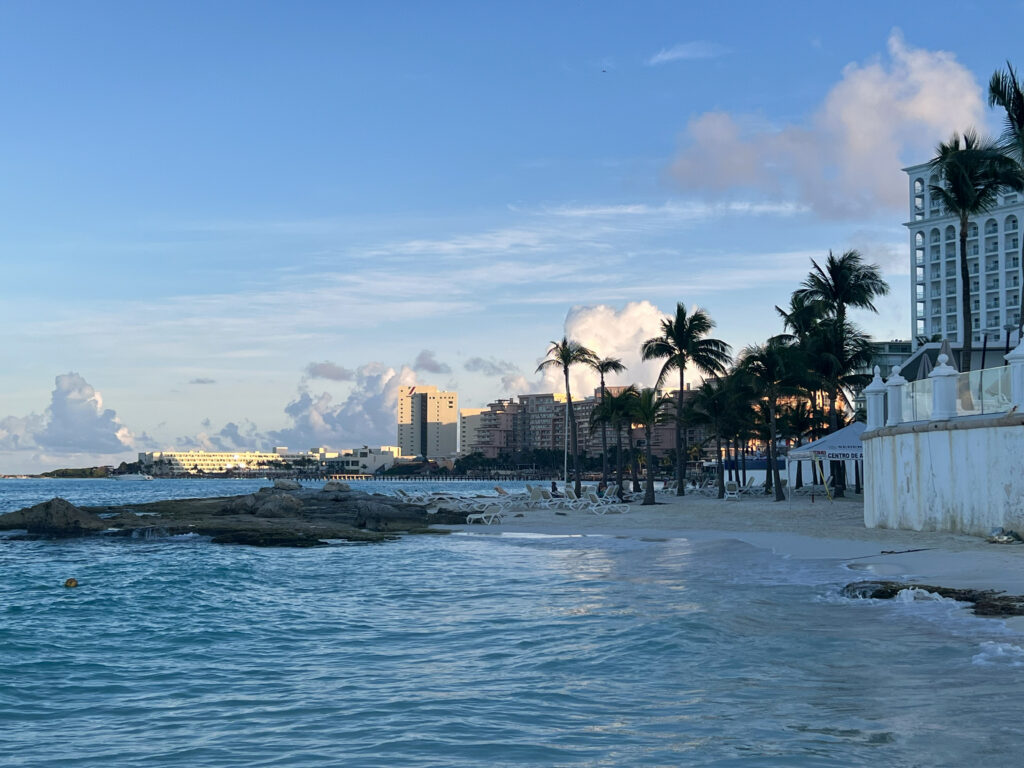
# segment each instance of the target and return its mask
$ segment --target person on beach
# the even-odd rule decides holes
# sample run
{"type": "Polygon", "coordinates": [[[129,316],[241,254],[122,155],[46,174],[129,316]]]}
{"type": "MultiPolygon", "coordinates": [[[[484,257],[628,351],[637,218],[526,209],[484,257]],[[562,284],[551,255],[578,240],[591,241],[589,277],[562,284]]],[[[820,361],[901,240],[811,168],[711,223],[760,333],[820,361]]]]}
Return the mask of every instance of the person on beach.
{"type": "Polygon", "coordinates": [[[597,489],[597,497],[602,498],[606,495],[607,485],[603,480],[599,482],[597,489]]]}
{"type": "Polygon", "coordinates": [[[558,490],[556,481],[552,481],[550,490],[551,496],[557,498],[561,498],[564,496],[558,490]]]}

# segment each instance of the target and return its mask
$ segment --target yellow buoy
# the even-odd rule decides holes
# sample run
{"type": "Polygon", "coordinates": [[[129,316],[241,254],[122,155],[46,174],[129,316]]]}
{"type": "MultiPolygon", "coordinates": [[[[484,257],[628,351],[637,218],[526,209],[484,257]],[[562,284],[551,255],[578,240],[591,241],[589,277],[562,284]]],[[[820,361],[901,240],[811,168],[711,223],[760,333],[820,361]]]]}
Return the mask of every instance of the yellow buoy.
{"type": "Polygon", "coordinates": [[[70,588],[77,587],[78,585],[77,579],[73,578],[69,578],[64,582],[64,586],[70,588]]]}

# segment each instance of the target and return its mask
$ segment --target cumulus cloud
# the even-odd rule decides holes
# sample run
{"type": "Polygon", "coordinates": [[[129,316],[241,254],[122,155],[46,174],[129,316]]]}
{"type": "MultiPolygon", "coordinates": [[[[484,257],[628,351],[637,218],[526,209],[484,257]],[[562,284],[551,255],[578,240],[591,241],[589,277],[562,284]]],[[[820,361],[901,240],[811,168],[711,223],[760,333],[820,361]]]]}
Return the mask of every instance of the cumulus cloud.
{"type": "Polygon", "coordinates": [[[709,112],[691,119],[685,135],[685,146],[672,163],[671,174],[685,187],[714,193],[742,189],[803,201],[825,216],[836,217],[862,216],[882,208],[902,209],[906,207],[906,181],[900,167],[909,163],[928,160],[936,143],[953,132],[983,122],[982,93],[972,74],[949,53],[908,47],[898,29],[888,39],[887,57],[879,57],[864,64],[850,63],[807,125],[766,126],[725,112],[709,112]]]}
{"type": "Polygon", "coordinates": [[[216,383],[214,379],[210,378],[202,377],[192,379],[189,383],[193,385],[208,385],[216,383]]]}
{"type": "Polygon", "coordinates": [[[729,53],[729,49],[717,43],[702,41],[692,41],[678,44],[670,48],[663,49],[646,60],[647,65],[654,66],[680,60],[690,60],[714,58],[729,53]]]}
{"type": "Polygon", "coordinates": [[[338,381],[352,381],[355,377],[355,373],[351,370],[327,361],[318,363],[309,363],[305,370],[305,375],[310,378],[317,378],[338,381]]]}
{"type": "MultiPolygon", "coordinates": [[[[564,326],[566,336],[593,350],[600,358],[618,357],[627,368],[625,373],[606,375],[606,385],[636,384],[650,387],[656,382],[659,366],[655,363],[641,361],[640,349],[643,341],[659,334],[661,321],[667,314],[648,301],[629,302],[620,309],[604,305],[574,307],[569,310],[564,326]]],[[[600,377],[594,370],[581,366],[573,366],[570,375],[570,385],[574,393],[583,396],[590,395],[599,385],[600,377]]],[[[552,366],[544,370],[540,391],[563,391],[564,377],[560,367],[552,366]]]]}
{"type": "Polygon", "coordinates": [[[433,351],[424,349],[418,355],[412,366],[414,370],[440,374],[445,373],[452,373],[450,366],[437,360],[433,351]]]}
{"type": "Polygon", "coordinates": [[[8,417],[0,421],[0,447],[9,450],[31,450],[42,449],[58,453],[92,453],[107,454],[120,453],[135,447],[136,439],[120,421],[114,411],[103,407],[102,395],[77,373],[71,372],[56,376],[50,403],[43,416],[8,417]]]}
{"type": "Polygon", "coordinates": [[[285,411],[291,422],[289,427],[268,433],[274,444],[302,450],[323,445],[338,447],[349,447],[362,444],[394,444],[397,431],[397,399],[399,386],[416,384],[416,372],[405,365],[399,371],[376,361],[356,369],[353,389],[344,400],[336,403],[329,393],[313,393],[301,387],[298,397],[286,406],[285,411]]]}

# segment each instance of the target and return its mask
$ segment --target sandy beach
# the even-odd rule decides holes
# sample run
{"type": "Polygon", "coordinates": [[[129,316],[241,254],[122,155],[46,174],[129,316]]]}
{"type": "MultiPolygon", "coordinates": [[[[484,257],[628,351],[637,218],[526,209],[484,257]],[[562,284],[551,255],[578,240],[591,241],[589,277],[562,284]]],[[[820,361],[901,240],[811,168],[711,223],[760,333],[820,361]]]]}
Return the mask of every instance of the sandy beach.
{"type": "Polygon", "coordinates": [[[508,533],[569,534],[647,538],[734,538],[792,557],[848,560],[849,567],[869,578],[904,580],[949,587],[993,589],[1024,595],[1024,545],[990,544],[982,538],[943,532],[924,532],[867,528],[863,525],[863,503],[860,497],[838,499],[831,503],[825,498],[800,496],[778,503],[763,495],[727,501],[690,494],[683,498],[659,496],[659,504],[645,507],[635,501],[627,513],[598,515],[584,511],[519,509],[506,516],[501,524],[449,526],[453,529],[481,535],[497,535],[508,533]]]}

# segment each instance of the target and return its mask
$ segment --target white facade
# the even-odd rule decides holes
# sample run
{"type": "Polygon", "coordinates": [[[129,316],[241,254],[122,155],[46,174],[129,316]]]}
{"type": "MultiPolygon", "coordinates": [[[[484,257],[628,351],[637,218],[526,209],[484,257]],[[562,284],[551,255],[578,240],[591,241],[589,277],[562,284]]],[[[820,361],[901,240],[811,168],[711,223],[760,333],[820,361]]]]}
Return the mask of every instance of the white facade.
{"type": "MultiPolygon", "coordinates": [[[[906,224],[910,234],[910,253],[912,338],[938,336],[962,343],[959,261],[959,220],[946,212],[940,201],[931,195],[928,185],[939,185],[939,178],[924,164],[904,169],[909,175],[910,220],[906,224]]],[[[1013,325],[1010,342],[1018,343],[1016,328],[1019,321],[1021,266],[1020,224],[1024,219],[1024,195],[1011,193],[1000,196],[999,205],[990,212],[970,220],[967,244],[969,278],[971,282],[973,341],[975,346],[981,343],[983,334],[987,335],[990,343],[998,341],[1000,345],[1006,342],[1006,325],[1013,325]]]]}
{"type": "Polygon", "coordinates": [[[138,453],[138,460],[145,469],[161,475],[177,475],[222,474],[230,470],[246,472],[283,469],[286,462],[295,466],[296,462],[310,466],[317,466],[323,455],[317,452],[299,453],[287,453],[285,449],[276,449],[274,453],[251,451],[228,452],[186,451],[159,451],[138,453]]]}
{"type": "Polygon", "coordinates": [[[335,456],[326,460],[323,464],[325,471],[332,473],[353,474],[365,474],[374,475],[378,470],[390,468],[401,453],[398,446],[381,446],[377,448],[363,446],[355,449],[343,449],[335,456]]]}
{"type": "Polygon", "coordinates": [[[436,387],[424,385],[398,387],[397,420],[398,443],[403,456],[423,456],[429,459],[445,458],[455,456],[458,448],[458,398],[456,392],[438,391],[436,387]]]}
{"type": "Polygon", "coordinates": [[[487,409],[480,408],[460,409],[459,431],[459,456],[465,456],[474,451],[481,441],[482,436],[483,416],[487,409]]]}

